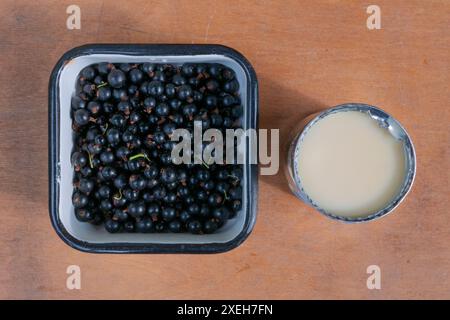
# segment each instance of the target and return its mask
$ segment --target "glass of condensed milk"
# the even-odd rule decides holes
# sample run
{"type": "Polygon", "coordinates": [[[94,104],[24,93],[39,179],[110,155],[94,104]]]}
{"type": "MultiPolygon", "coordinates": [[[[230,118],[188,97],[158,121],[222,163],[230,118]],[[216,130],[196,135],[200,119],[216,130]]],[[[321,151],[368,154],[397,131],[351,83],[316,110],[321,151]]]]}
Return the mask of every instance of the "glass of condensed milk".
{"type": "Polygon", "coordinates": [[[328,217],[349,223],[370,221],[381,217],[393,211],[409,192],[414,180],[416,169],[416,157],[411,139],[399,122],[379,108],[364,104],[349,103],[334,107],[307,117],[300,125],[288,148],[286,172],[290,188],[296,196],[328,217]]]}

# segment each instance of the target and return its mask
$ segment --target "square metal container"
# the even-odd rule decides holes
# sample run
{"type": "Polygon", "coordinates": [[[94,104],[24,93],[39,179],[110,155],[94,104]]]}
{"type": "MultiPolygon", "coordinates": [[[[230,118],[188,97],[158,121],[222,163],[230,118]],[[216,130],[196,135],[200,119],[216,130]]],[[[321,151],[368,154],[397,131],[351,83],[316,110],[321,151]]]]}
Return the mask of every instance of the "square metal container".
{"type": "Polygon", "coordinates": [[[240,245],[247,237],[255,225],[258,188],[258,176],[255,156],[250,153],[250,145],[258,142],[250,140],[246,147],[246,161],[243,167],[243,197],[242,210],[214,234],[203,235],[160,233],[129,233],[109,234],[101,227],[77,221],[71,201],[73,172],[70,160],[73,145],[70,112],[71,98],[75,91],[76,77],[85,66],[100,62],[121,63],[119,62],[140,63],[146,62],[180,64],[187,62],[220,63],[235,70],[240,86],[240,94],[244,111],[242,122],[244,130],[251,128],[258,129],[258,86],[255,72],[249,62],[237,51],[220,45],[122,44],[92,44],[75,48],[65,53],[60,59],[51,73],[49,85],[49,208],[52,225],[59,236],[70,246],[81,251],[96,253],[216,253],[228,251],[240,245]]]}

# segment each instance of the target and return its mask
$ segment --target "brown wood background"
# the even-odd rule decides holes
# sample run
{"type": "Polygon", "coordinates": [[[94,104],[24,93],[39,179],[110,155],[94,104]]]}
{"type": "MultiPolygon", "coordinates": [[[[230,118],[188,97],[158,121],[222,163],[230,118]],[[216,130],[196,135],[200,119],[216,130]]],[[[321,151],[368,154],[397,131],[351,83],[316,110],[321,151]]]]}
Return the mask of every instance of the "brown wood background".
{"type": "Polygon", "coordinates": [[[0,0],[0,7],[0,247],[0,298],[333,298],[381,299],[386,298],[450,298],[449,131],[449,100],[450,2],[445,0],[415,1],[146,1],[54,1],[0,0]],[[283,139],[292,125],[306,114],[344,102],[364,102],[382,107],[402,122],[414,139],[418,160],[417,178],[411,193],[395,213],[381,220],[363,225],[346,225],[328,220],[307,207],[288,192],[283,175],[261,177],[258,219],[253,233],[242,246],[228,253],[217,255],[96,255],[78,252],[65,245],[52,229],[48,215],[47,88],[50,71],[60,56],[74,46],[94,42],[127,43],[220,43],[236,48],[250,60],[257,72],[260,86],[260,122],[262,128],[280,128],[283,139]],[[366,7],[374,3],[382,8],[382,30],[369,31],[366,27],[366,7]],[[66,29],[66,6],[78,3],[82,13],[82,29],[70,31],[66,29]],[[72,264],[80,265],[82,272],[82,289],[70,291],[66,287],[66,267],[72,264]],[[382,272],[382,290],[366,289],[366,267],[372,264],[380,265],[382,272]]]}

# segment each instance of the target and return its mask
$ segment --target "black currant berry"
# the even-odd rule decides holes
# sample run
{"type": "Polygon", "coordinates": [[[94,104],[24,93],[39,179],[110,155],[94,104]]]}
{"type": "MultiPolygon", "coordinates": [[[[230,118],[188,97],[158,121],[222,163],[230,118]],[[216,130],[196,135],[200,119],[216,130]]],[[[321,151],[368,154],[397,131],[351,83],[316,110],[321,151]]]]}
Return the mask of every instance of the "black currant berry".
{"type": "Polygon", "coordinates": [[[126,77],[123,71],[119,69],[114,69],[112,70],[111,70],[107,77],[108,81],[109,84],[114,88],[118,88],[122,87],[125,83],[126,81],[126,77]]]}

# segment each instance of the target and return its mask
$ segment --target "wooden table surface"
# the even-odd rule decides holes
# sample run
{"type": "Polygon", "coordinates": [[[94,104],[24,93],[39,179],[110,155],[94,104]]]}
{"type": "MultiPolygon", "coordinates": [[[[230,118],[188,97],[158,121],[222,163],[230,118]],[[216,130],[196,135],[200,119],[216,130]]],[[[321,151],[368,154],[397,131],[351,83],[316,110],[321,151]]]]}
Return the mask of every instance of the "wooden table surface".
{"type": "Polygon", "coordinates": [[[143,298],[147,299],[190,298],[323,299],[450,298],[449,131],[449,100],[450,2],[445,0],[415,1],[145,1],[71,1],[47,1],[1,0],[0,8],[0,133],[0,298],[143,298]],[[363,102],[381,107],[393,115],[407,128],[415,144],[418,162],[417,177],[411,193],[393,214],[375,222],[359,225],[348,225],[328,220],[289,194],[283,174],[260,177],[259,206],[256,227],[246,242],[231,252],[215,255],[96,255],[79,252],[62,243],[51,226],[48,211],[48,129],[47,90],[49,74],[57,60],[68,49],[86,43],[216,43],[228,45],[240,51],[250,60],[257,72],[260,88],[260,128],[280,128],[282,141],[293,124],[307,114],[345,102],[363,102]],[[81,270],[82,290],[67,290],[66,285],[66,267],[79,264],[81,270]],[[81,7],[81,30],[68,30],[66,8],[74,3],[81,7]],[[366,7],[376,3],[381,9],[381,30],[368,30],[366,7]],[[381,290],[368,290],[366,267],[377,264],[381,269],[381,290]]]}

